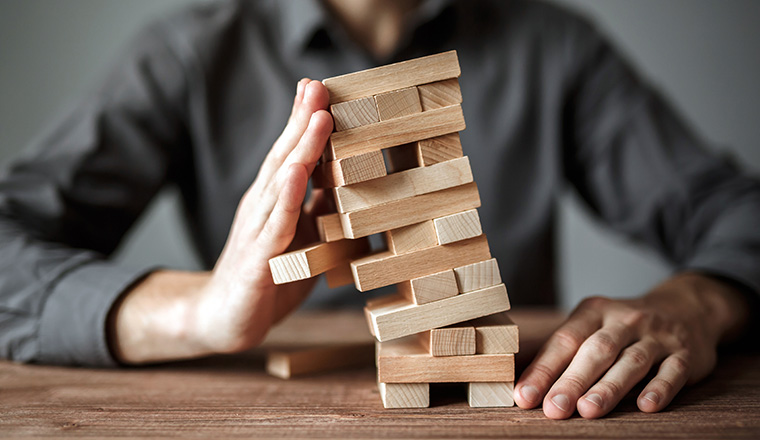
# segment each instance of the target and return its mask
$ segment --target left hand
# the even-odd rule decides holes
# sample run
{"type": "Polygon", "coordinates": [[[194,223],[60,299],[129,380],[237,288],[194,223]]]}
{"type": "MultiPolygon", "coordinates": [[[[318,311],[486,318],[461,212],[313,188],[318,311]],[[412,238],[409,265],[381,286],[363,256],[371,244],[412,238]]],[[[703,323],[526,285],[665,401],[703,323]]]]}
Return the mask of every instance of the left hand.
{"type": "Polygon", "coordinates": [[[583,418],[598,418],[610,412],[633,387],[646,376],[654,366],[659,366],[656,376],[647,384],[637,399],[639,410],[646,412],[657,412],[666,407],[685,384],[697,382],[707,376],[716,364],[716,350],[719,342],[740,332],[749,315],[746,299],[737,288],[713,278],[695,273],[685,273],[673,277],[639,299],[619,300],[597,297],[584,300],[552,336],[522,375],[515,387],[514,400],[522,408],[534,408],[543,402],[543,410],[548,418],[567,419],[577,410],[583,418]]]}

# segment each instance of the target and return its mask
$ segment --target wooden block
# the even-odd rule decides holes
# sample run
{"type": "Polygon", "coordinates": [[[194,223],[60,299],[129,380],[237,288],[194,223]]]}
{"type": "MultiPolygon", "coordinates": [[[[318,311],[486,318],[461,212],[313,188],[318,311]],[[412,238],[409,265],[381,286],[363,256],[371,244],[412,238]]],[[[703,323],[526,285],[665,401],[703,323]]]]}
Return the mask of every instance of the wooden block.
{"type": "Polygon", "coordinates": [[[420,166],[429,166],[438,163],[458,158],[463,156],[463,152],[459,133],[452,133],[444,135],[418,141],[417,148],[418,162],[420,166]]]}
{"type": "Polygon", "coordinates": [[[435,231],[432,220],[428,220],[423,222],[391,230],[386,232],[386,239],[389,249],[393,254],[398,255],[424,249],[438,245],[437,237],[435,231]]]}
{"type": "Polygon", "coordinates": [[[456,382],[507,382],[514,381],[514,355],[505,354],[499,355],[475,355],[435,357],[430,355],[419,342],[417,335],[386,342],[377,342],[378,381],[388,383],[433,383],[456,382]]]}
{"type": "Polygon", "coordinates": [[[509,310],[510,306],[506,288],[503,284],[421,305],[416,305],[397,294],[390,295],[368,302],[365,311],[371,331],[377,340],[385,341],[457,323],[478,317],[509,310]]]}
{"type": "Polygon", "coordinates": [[[404,88],[451,78],[459,77],[461,72],[455,50],[433,55],[330,78],[322,80],[329,92],[331,104],[369,96],[404,88]]]}
{"type": "Polygon", "coordinates": [[[455,268],[454,270],[458,286],[460,293],[464,293],[498,284],[502,282],[497,261],[494,258],[484,261],[455,268]]]}
{"type": "Polygon", "coordinates": [[[307,347],[282,350],[275,350],[267,352],[266,370],[269,374],[284,379],[288,379],[295,376],[368,365],[371,365],[375,355],[375,347],[373,343],[364,343],[362,344],[340,344],[317,347],[307,347]]]}
{"type": "Polygon", "coordinates": [[[511,354],[519,352],[519,330],[517,325],[513,323],[506,313],[498,313],[461,324],[464,326],[471,326],[475,328],[476,338],[476,352],[479,354],[511,354]]]}
{"type": "Polygon", "coordinates": [[[382,150],[386,159],[386,167],[388,173],[396,173],[418,167],[420,166],[418,159],[418,147],[417,142],[410,143],[382,150]]]}
{"type": "Polygon", "coordinates": [[[375,95],[375,100],[380,120],[383,121],[422,112],[422,108],[420,103],[420,99],[416,86],[375,95]]]}
{"type": "Polygon", "coordinates": [[[477,237],[443,246],[437,246],[406,254],[396,255],[389,251],[381,252],[354,260],[351,264],[354,280],[358,290],[363,292],[450,269],[458,264],[484,260],[490,258],[490,253],[486,236],[477,237]]]}
{"type": "Polygon", "coordinates": [[[457,77],[451,79],[435,82],[418,86],[419,99],[422,107],[422,111],[426,111],[458,104],[462,103],[462,95],[457,77]]]}
{"type": "Polygon", "coordinates": [[[315,217],[320,241],[325,242],[331,242],[340,240],[345,238],[343,232],[339,213],[335,213],[315,217]]]}
{"type": "Polygon", "coordinates": [[[379,115],[375,100],[371,97],[366,97],[358,99],[334,104],[330,106],[330,113],[332,114],[336,131],[342,131],[348,129],[371,124],[379,122],[379,115]]]}
{"type": "Polygon", "coordinates": [[[398,284],[398,293],[411,302],[418,305],[428,303],[457,295],[459,293],[454,275],[453,270],[447,270],[433,274],[402,282],[398,284]]]}
{"type": "Polygon", "coordinates": [[[341,223],[346,237],[357,238],[397,228],[466,210],[480,207],[480,199],[476,184],[473,182],[455,187],[390,202],[351,212],[341,213],[341,223]]]}
{"type": "Polygon", "coordinates": [[[464,157],[430,166],[411,169],[353,185],[340,187],[333,189],[338,211],[342,213],[356,211],[391,202],[463,185],[473,181],[469,158],[464,157]]]}
{"type": "Polygon", "coordinates": [[[349,261],[345,261],[334,268],[325,272],[326,281],[329,288],[335,288],[347,285],[354,285],[353,275],[349,261]]]}
{"type": "Polygon", "coordinates": [[[429,384],[425,383],[388,383],[378,382],[378,388],[383,402],[384,408],[424,408],[429,407],[429,384]]]}
{"type": "Polygon", "coordinates": [[[369,252],[366,240],[342,240],[333,242],[315,244],[305,248],[285,253],[270,259],[269,263],[275,284],[281,284],[313,277],[335,267],[341,263],[369,252]]]}
{"type": "Polygon", "coordinates": [[[452,327],[433,329],[417,334],[422,345],[431,356],[455,356],[472,355],[476,354],[476,346],[475,327],[452,327]]]}
{"type": "Polygon", "coordinates": [[[514,401],[513,395],[514,387],[514,381],[508,382],[472,382],[468,384],[468,402],[470,407],[514,407],[514,401]]]}
{"type": "Polygon", "coordinates": [[[433,220],[439,244],[446,244],[481,235],[483,233],[478,213],[476,209],[472,209],[465,211],[438,218],[433,220]]]}
{"type": "Polygon", "coordinates": [[[315,168],[312,181],[315,187],[324,188],[331,188],[354,184],[386,176],[387,174],[383,153],[379,150],[370,152],[346,158],[322,163],[315,168]]]}
{"type": "Polygon", "coordinates": [[[332,133],[328,141],[329,157],[333,160],[349,157],[364,153],[383,149],[464,130],[466,126],[460,105],[456,105],[414,114],[384,121],[339,132],[332,133]]]}

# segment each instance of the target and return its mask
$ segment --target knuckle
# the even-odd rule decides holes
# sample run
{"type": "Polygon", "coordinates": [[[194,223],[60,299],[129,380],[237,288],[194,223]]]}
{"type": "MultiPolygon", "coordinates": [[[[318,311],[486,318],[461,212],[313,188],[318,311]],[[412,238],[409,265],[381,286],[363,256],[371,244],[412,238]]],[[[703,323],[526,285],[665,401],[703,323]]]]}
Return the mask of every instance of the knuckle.
{"type": "Polygon", "coordinates": [[[562,387],[571,389],[578,395],[582,394],[588,389],[588,385],[584,379],[576,374],[572,373],[564,375],[561,379],[560,383],[562,387]]]}
{"type": "Polygon", "coordinates": [[[571,350],[577,350],[581,345],[584,341],[584,338],[580,336],[577,332],[567,328],[564,328],[557,331],[554,335],[555,340],[564,348],[571,350]]]}
{"type": "Polygon", "coordinates": [[[531,373],[538,376],[540,381],[547,382],[551,382],[555,378],[555,374],[553,370],[548,366],[542,363],[537,363],[532,365],[531,373]]]}
{"type": "Polygon", "coordinates": [[[583,309],[587,308],[594,309],[600,309],[605,306],[610,302],[610,298],[599,296],[592,296],[586,298],[582,300],[578,307],[579,309],[583,308],[583,309]]]}
{"type": "Polygon", "coordinates": [[[625,350],[624,355],[626,362],[630,363],[635,367],[640,369],[648,367],[650,365],[651,357],[649,353],[643,349],[638,347],[630,347],[625,350]]]}
{"type": "Polygon", "coordinates": [[[628,326],[633,327],[638,327],[648,322],[650,318],[648,313],[638,309],[631,309],[625,313],[622,322],[628,326]]]}
{"type": "Polygon", "coordinates": [[[622,386],[614,382],[606,380],[600,380],[595,386],[595,388],[598,388],[601,393],[609,396],[619,397],[623,394],[623,390],[622,386]]]}
{"type": "Polygon", "coordinates": [[[676,356],[672,356],[666,360],[668,367],[672,369],[677,375],[682,376],[688,376],[691,368],[690,362],[682,356],[674,355],[676,356]]]}
{"type": "Polygon", "coordinates": [[[656,378],[652,380],[653,387],[661,390],[661,395],[668,396],[672,396],[676,389],[675,385],[669,381],[665,379],[661,378],[656,378]]]}
{"type": "Polygon", "coordinates": [[[619,348],[617,343],[613,337],[607,333],[603,332],[598,332],[586,341],[586,349],[595,356],[606,358],[616,356],[619,352],[619,348]]]}

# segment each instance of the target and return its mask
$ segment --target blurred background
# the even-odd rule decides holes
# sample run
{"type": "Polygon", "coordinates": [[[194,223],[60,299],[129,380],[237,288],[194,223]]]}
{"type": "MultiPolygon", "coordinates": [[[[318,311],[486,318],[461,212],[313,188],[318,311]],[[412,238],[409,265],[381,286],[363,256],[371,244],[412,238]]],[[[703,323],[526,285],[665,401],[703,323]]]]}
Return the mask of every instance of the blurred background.
{"type": "MultiPolygon", "coordinates": [[[[553,0],[592,17],[644,74],[668,96],[682,114],[717,150],[733,155],[755,174],[760,169],[760,87],[757,82],[760,77],[760,0],[636,0],[553,0]]],[[[0,0],[0,162],[4,163],[27,145],[56,114],[94,83],[127,40],[146,23],[173,9],[203,0],[0,0]]],[[[667,265],[650,251],[634,247],[595,223],[579,205],[573,194],[568,194],[562,202],[559,245],[562,268],[563,307],[570,308],[588,294],[624,297],[640,294],[669,273],[667,265]]],[[[153,204],[119,250],[117,258],[128,264],[153,264],[182,269],[199,268],[198,263],[189,245],[180,219],[176,194],[164,192],[153,204]]]]}

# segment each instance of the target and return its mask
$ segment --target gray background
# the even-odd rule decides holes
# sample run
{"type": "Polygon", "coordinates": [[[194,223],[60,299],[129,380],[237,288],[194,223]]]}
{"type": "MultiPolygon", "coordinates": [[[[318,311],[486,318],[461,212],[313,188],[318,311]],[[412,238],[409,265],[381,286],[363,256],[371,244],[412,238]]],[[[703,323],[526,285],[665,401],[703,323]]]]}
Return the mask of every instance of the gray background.
{"type": "MultiPolygon", "coordinates": [[[[734,154],[754,172],[760,168],[760,149],[756,144],[760,136],[760,87],[756,84],[760,74],[760,2],[752,0],[739,1],[705,0],[560,0],[565,4],[584,11],[598,23],[646,75],[666,93],[689,121],[719,150],[734,154]]],[[[169,10],[199,0],[0,0],[0,161],[5,162],[29,143],[42,127],[97,79],[125,41],[145,23],[169,10]]],[[[629,296],[641,293],[668,274],[668,267],[653,253],[634,247],[595,224],[580,207],[572,194],[563,200],[560,247],[563,266],[561,276],[564,291],[563,306],[570,307],[587,295],[629,296]]],[[[166,193],[159,197],[119,250],[117,258],[128,263],[151,263],[186,269],[198,268],[198,264],[188,244],[178,215],[176,194],[166,193]]]]}

